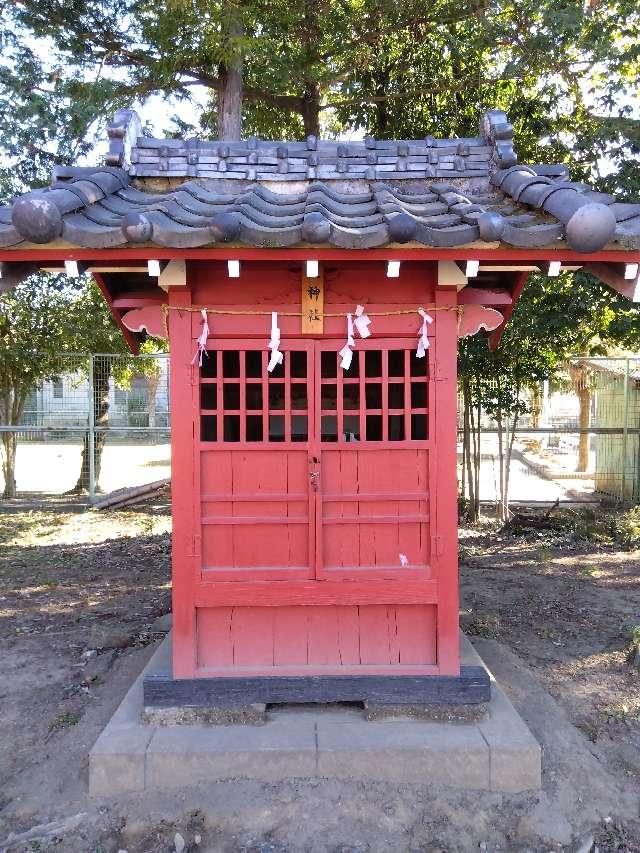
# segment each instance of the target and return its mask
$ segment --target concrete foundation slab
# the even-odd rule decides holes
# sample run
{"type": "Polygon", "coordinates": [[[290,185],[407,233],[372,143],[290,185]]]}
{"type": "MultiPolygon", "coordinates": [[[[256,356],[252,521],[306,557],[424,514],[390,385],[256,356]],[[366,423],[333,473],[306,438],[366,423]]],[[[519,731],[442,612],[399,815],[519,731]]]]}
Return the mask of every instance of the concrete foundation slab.
{"type": "MultiPolygon", "coordinates": [[[[273,782],[298,777],[325,777],[444,784],[459,788],[514,792],[541,787],[541,749],[495,680],[491,679],[491,697],[486,716],[478,720],[445,722],[398,716],[369,721],[364,712],[349,708],[315,707],[270,709],[265,725],[153,725],[143,723],[143,676],[166,670],[171,658],[171,637],[167,636],[135,682],[90,752],[89,785],[91,795],[105,796],[157,787],[183,787],[197,782],[244,778],[273,782]]],[[[468,640],[462,637],[463,662],[469,665],[484,665],[468,640]]]]}

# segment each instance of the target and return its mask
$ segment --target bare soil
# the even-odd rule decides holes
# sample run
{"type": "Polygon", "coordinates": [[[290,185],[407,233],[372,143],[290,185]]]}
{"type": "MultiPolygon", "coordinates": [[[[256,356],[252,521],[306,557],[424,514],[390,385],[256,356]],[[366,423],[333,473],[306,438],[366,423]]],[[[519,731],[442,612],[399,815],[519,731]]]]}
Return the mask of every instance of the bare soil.
{"type": "Polygon", "coordinates": [[[300,851],[537,851],[590,849],[592,840],[600,851],[640,851],[640,673],[628,663],[629,625],[640,625],[640,565],[637,552],[615,544],[598,544],[561,528],[500,532],[491,524],[464,530],[461,540],[462,624],[543,747],[543,791],[516,795],[457,791],[425,782],[422,786],[306,780],[274,785],[238,780],[187,789],[108,799],[90,799],[87,794],[87,756],[91,746],[163,635],[158,618],[170,610],[169,507],[155,504],[124,513],[72,512],[69,507],[0,513],[0,851],[54,850],[72,853],[157,853],[184,850],[265,853],[300,851]],[[29,839],[8,844],[6,838],[33,830],[29,839]]]}

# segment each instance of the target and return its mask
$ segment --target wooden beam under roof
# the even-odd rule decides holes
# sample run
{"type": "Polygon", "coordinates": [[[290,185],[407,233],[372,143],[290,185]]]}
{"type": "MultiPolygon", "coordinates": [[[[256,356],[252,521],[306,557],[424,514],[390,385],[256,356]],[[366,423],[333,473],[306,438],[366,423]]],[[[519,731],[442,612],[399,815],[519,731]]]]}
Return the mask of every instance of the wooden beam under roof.
{"type": "Polygon", "coordinates": [[[619,271],[618,265],[614,264],[593,262],[588,262],[583,265],[584,271],[591,274],[620,294],[635,303],[640,302],[640,274],[632,279],[624,279],[624,273],[619,271]]]}

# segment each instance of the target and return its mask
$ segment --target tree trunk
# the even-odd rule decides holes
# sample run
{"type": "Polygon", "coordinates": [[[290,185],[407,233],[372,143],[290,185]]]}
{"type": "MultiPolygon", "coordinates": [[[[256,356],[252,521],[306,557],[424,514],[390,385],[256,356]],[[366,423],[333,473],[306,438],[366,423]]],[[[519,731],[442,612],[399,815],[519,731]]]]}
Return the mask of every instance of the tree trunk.
{"type": "MultiPolygon", "coordinates": [[[[504,500],[506,516],[506,520],[508,520],[509,512],[509,490],[512,455],[516,432],[519,420],[519,413],[517,407],[514,415],[506,453],[505,474],[505,489],[504,500]]],[[[517,396],[519,396],[519,390],[517,396]]]]}
{"type": "Polygon", "coordinates": [[[530,387],[531,409],[532,427],[537,430],[540,426],[541,418],[544,401],[544,397],[540,383],[536,382],[530,387]]]}
{"type": "Polygon", "coordinates": [[[3,495],[5,499],[16,497],[15,463],[16,459],[17,443],[17,434],[14,432],[2,432],[2,440],[3,456],[2,460],[3,474],[5,483],[3,495]]]}
{"type": "Polygon", "coordinates": [[[466,476],[468,487],[469,502],[468,511],[468,519],[472,522],[477,521],[477,502],[475,468],[476,458],[476,444],[473,425],[473,412],[471,391],[469,381],[465,380],[463,384],[464,414],[464,438],[466,470],[466,476]]]}
{"type": "MultiPolygon", "coordinates": [[[[388,101],[381,100],[376,102],[375,108],[377,131],[377,135],[384,138],[387,133],[390,119],[389,114],[388,101]]],[[[384,96],[388,93],[389,76],[388,72],[384,71],[379,73],[376,83],[376,96],[384,96]]]]}
{"type": "Polygon", "coordinates": [[[495,417],[497,427],[498,449],[499,471],[498,506],[498,517],[502,522],[506,522],[505,493],[505,463],[504,446],[503,423],[502,411],[498,410],[495,417]]]}
{"type": "MultiPolygon", "coordinates": [[[[2,392],[0,396],[0,422],[10,426],[18,426],[21,422],[28,394],[31,387],[30,385],[22,386],[18,383],[13,383],[13,377],[4,377],[2,392]]],[[[5,484],[3,494],[3,498],[12,498],[16,496],[16,489],[15,470],[17,447],[17,432],[7,432],[2,434],[2,465],[5,484]]]]}
{"type": "MultiPolygon", "coordinates": [[[[318,52],[322,37],[321,27],[319,23],[319,17],[325,12],[315,0],[305,0],[303,12],[303,22],[302,41],[304,45],[304,62],[307,70],[322,65],[318,52]]],[[[302,108],[301,112],[305,136],[320,136],[320,86],[317,80],[310,78],[306,78],[302,100],[302,108]]]]}
{"type": "Polygon", "coordinates": [[[578,456],[576,472],[586,472],[589,464],[589,434],[586,430],[590,428],[590,415],[592,391],[590,385],[590,373],[586,365],[580,362],[567,364],[568,370],[579,404],[579,428],[586,431],[580,433],[579,438],[578,456]]]}
{"type": "Polygon", "coordinates": [[[156,409],[157,393],[160,377],[159,372],[153,372],[147,377],[148,387],[148,399],[147,403],[148,413],[148,428],[153,430],[156,426],[156,409]]]}
{"type": "MultiPolygon", "coordinates": [[[[243,61],[242,56],[238,54],[228,63],[224,63],[219,66],[219,74],[220,84],[218,92],[218,136],[221,141],[240,141],[242,132],[243,73],[243,61]]],[[[228,35],[231,42],[243,34],[242,22],[235,18],[229,26],[228,35]]]]}
{"type": "MultiPolygon", "coordinates": [[[[98,356],[94,361],[94,380],[93,387],[90,391],[91,397],[90,403],[94,408],[94,425],[103,429],[108,426],[109,400],[110,359],[98,356]]],[[[90,482],[90,465],[89,432],[84,434],[80,473],[78,479],[71,493],[81,493],[89,490],[90,482]]],[[[94,484],[98,484],[100,475],[102,454],[107,434],[101,430],[94,433],[94,484]]]]}
{"type": "Polygon", "coordinates": [[[317,81],[308,80],[305,85],[305,89],[303,97],[303,102],[302,115],[304,127],[304,132],[306,136],[313,135],[319,138],[320,134],[320,88],[317,81]]]}
{"type": "MultiPolygon", "coordinates": [[[[579,426],[581,430],[588,430],[590,426],[591,402],[591,390],[585,382],[582,387],[578,387],[577,392],[579,403],[579,426]]],[[[590,436],[588,432],[581,432],[579,436],[578,458],[576,471],[581,472],[587,472],[589,463],[589,442],[590,436]]]]}
{"type": "Polygon", "coordinates": [[[243,89],[241,68],[220,68],[221,83],[218,100],[219,104],[218,115],[218,136],[221,141],[237,141],[241,139],[242,116],[242,103],[243,89]]]}

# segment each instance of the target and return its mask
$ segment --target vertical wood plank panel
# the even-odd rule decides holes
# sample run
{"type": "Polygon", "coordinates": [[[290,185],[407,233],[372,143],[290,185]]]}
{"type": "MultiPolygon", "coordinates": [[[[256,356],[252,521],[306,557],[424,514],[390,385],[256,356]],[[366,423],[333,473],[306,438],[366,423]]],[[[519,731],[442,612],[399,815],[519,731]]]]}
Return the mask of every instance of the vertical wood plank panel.
{"type": "Polygon", "coordinates": [[[366,605],[359,608],[360,648],[361,664],[390,664],[391,660],[388,630],[387,605],[366,605]]]}
{"type": "Polygon", "coordinates": [[[353,665],[358,665],[360,662],[360,636],[358,607],[353,605],[347,606],[337,606],[336,610],[338,622],[338,640],[340,660],[340,664],[344,666],[353,665]]]}
{"type": "Polygon", "coordinates": [[[275,609],[274,620],[274,666],[303,665],[308,665],[308,639],[307,612],[309,608],[297,606],[283,606],[275,609]]]}
{"type": "Polygon", "coordinates": [[[414,605],[397,605],[397,622],[400,657],[400,663],[405,665],[426,664],[432,664],[436,662],[436,638],[435,607],[431,605],[420,606],[414,605]]]}
{"type": "Polygon", "coordinates": [[[310,665],[338,665],[340,660],[339,643],[338,615],[337,608],[332,606],[309,607],[307,626],[308,626],[308,659],[310,665]]]}
{"type": "Polygon", "coordinates": [[[387,617],[389,644],[389,651],[390,661],[392,665],[398,665],[400,662],[400,639],[398,629],[397,606],[387,606],[387,617]]]}
{"type": "Polygon", "coordinates": [[[234,565],[235,559],[233,539],[233,527],[221,524],[211,525],[204,524],[202,530],[202,564],[204,568],[226,568],[234,565]]]}
{"type": "Polygon", "coordinates": [[[197,627],[198,633],[198,645],[197,666],[202,667],[231,667],[233,663],[233,646],[231,630],[232,607],[217,607],[215,608],[203,608],[198,611],[197,627]]]}
{"type": "Polygon", "coordinates": [[[233,609],[231,624],[235,666],[273,666],[274,660],[274,608],[264,607],[237,607],[233,609]]]}

